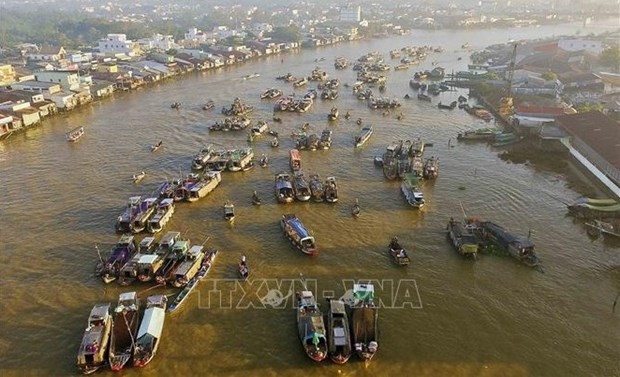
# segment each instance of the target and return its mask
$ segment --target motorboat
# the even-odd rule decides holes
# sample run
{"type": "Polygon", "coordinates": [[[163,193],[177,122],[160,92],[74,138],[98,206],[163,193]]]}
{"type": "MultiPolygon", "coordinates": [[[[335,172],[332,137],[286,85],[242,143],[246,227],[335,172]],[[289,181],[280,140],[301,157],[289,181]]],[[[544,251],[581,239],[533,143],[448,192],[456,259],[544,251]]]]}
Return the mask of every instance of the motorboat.
{"type": "Polygon", "coordinates": [[[161,342],[162,331],[165,319],[165,315],[167,303],[167,295],[152,295],[147,298],[146,307],[138,332],[133,355],[133,367],[144,367],[153,359],[161,342]]]}
{"type": "Polygon", "coordinates": [[[110,338],[112,325],[111,306],[108,302],[104,304],[96,304],[91,310],[89,315],[87,327],[84,331],[78,352],[77,361],[77,366],[83,374],[91,374],[106,365],[106,355],[110,338]]]}

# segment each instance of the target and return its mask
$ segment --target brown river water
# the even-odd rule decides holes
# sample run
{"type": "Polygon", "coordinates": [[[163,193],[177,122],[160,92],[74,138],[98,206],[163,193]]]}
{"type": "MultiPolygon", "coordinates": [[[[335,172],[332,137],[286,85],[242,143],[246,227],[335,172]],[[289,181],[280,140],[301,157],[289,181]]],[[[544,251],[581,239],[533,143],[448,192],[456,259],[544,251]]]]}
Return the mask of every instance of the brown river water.
{"type": "MultiPolygon", "coordinates": [[[[466,69],[468,53],[459,47],[467,41],[476,49],[514,39],[603,31],[603,27],[574,25],[537,28],[467,31],[416,31],[407,36],[345,44],[270,58],[227,69],[193,74],[131,93],[119,93],[113,98],[55,118],[0,145],[0,188],[4,196],[0,212],[0,374],[4,376],[75,376],[75,357],[90,308],[97,302],[115,302],[122,289],[115,283],[106,286],[93,275],[97,244],[106,248],[118,239],[113,227],[129,196],[152,193],[161,181],[189,171],[191,158],[205,141],[229,147],[246,145],[246,133],[210,133],[206,127],[222,117],[218,110],[237,97],[256,108],[253,119],[271,119],[273,100],[259,100],[259,93],[272,86],[292,94],[293,87],[274,78],[283,74],[307,75],[317,66],[350,85],[356,80],[354,70],[335,71],[332,63],[337,55],[353,60],[370,51],[382,52],[389,63],[389,50],[414,45],[442,46],[445,50],[408,71],[389,71],[386,95],[401,100],[404,120],[368,108],[343,87],[336,102],[318,100],[307,114],[282,114],[283,122],[272,126],[284,136],[309,121],[311,133],[332,129],[334,142],[330,151],[302,152],[303,170],[338,177],[341,201],[334,205],[311,203],[277,204],[273,194],[273,174],[288,169],[287,151],[294,147],[294,140],[283,136],[278,150],[270,148],[270,137],[257,138],[252,145],[257,156],[267,152],[272,165],[242,173],[224,173],[220,187],[198,203],[181,203],[166,230],[180,230],[194,242],[219,248],[214,268],[178,311],[167,317],[159,352],[148,368],[124,370],[123,375],[303,376],[393,376],[397,374],[427,376],[619,376],[620,312],[612,313],[612,304],[620,288],[620,243],[589,239],[583,226],[566,216],[564,201],[595,192],[569,160],[557,156],[532,158],[527,164],[498,158],[500,151],[483,144],[459,144],[455,133],[478,122],[461,110],[439,110],[434,103],[403,99],[414,70],[429,69],[434,60],[449,71],[466,69]],[[348,364],[315,363],[305,356],[298,340],[290,293],[299,287],[298,274],[303,273],[322,304],[326,297],[343,296],[353,280],[374,280],[381,303],[379,353],[368,366],[353,357],[348,364]],[[508,257],[483,254],[476,262],[459,257],[447,240],[444,230],[449,217],[462,217],[461,202],[467,214],[489,219],[532,239],[544,266],[544,274],[521,265],[508,257]],[[388,182],[372,161],[392,141],[419,137],[433,145],[425,153],[441,158],[440,178],[424,187],[427,206],[419,212],[407,206],[396,182],[388,182]],[[313,232],[320,250],[318,257],[308,257],[293,249],[281,232],[278,222],[283,213],[296,213],[313,232]],[[397,267],[387,256],[386,246],[394,234],[409,251],[413,262],[406,268],[397,267]],[[362,148],[353,148],[357,116],[376,127],[374,134],[362,148]],[[245,254],[252,269],[251,280],[243,284],[236,283],[236,262],[245,254]],[[352,113],[352,118],[328,124],[326,116],[333,104],[352,113]],[[232,226],[223,220],[223,203],[230,198],[236,205],[237,218],[232,226]],[[73,146],[65,141],[65,132],[79,125],[85,126],[86,135],[73,146]],[[355,198],[359,198],[363,214],[357,219],[349,214],[355,198]],[[261,207],[252,206],[250,199],[253,189],[265,200],[261,207]],[[147,179],[134,186],[131,175],[145,170],[147,179]],[[216,109],[206,112],[200,108],[209,97],[216,101],[216,109]],[[149,146],[163,139],[163,148],[151,154],[149,146]],[[256,71],[261,77],[245,81],[240,78],[256,71]],[[178,112],[169,107],[176,100],[184,105],[178,112]]],[[[439,99],[447,104],[465,92],[444,92],[439,99]]],[[[132,286],[144,295],[148,286],[132,286]]]]}

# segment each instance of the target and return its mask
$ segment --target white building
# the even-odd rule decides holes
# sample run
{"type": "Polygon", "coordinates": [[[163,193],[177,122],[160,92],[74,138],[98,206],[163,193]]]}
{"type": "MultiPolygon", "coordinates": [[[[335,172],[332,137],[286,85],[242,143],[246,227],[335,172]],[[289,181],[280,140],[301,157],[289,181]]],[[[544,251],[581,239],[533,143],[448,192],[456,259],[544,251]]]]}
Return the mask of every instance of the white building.
{"type": "Polygon", "coordinates": [[[208,36],[202,31],[196,28],[191,28],[184,34],[184,39],[188,41],[192,41],[200,44],[202,43],[206,43],[208,39],[208,36]]]}
{"type": "Polygon", "coordinates": [[[353,22],[357,23],[357,22],[361,21],[361,7],[359,6],[346,6],[348,7],[344,7],[340,8],[340,21],[345,22],[353,22]]]}
{"type": "Polygon", "coordinates": [[[134,56],[137,49],[134,42],[126,38],[126,34],[108,34],[106,38],[103,39],[98,42],[98,48],[101,54],[108,55],[125,54],[130,56],[134,56]]]}
{"type": "Polygon", "coordinates": [[[159,34],[155,34],[150,38],[144,38],[137,41],[139,45],[142,50],[150,50],[154,49],[166,51],[178,47],[178,45],[176,44],[172,35],[164,35],[157,33],[159,34]]]}
{"type": "Polygon", "coordinates": [[[584,50],[599,55],[604,49],[601,41],[581,39],[562,39],[558,41],[558,47],[565,51],[571,51],[571,52],[584,50]]]}
{"type": "Polygon", "coordinates": [[[78,90],[80,87],[80,77],[78,73],[73,71],[40,71],[35,73],[35,78],[37,81],[55,83],[60,85],[63,89],[70,90],[78,90]]]}

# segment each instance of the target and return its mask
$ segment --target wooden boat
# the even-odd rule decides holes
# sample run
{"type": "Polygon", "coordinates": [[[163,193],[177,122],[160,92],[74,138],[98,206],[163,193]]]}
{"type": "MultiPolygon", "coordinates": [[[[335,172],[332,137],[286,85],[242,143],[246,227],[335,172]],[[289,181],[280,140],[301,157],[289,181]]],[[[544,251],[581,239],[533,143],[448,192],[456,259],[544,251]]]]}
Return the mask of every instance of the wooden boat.
{"type": "Polygon", "coordinates": [[[147,228],[148,232],[153,233],[157,233],[163,230],[165,226],[170,220],[174,213],[175,207],[174,200],[170,198],[166,198],[161,200],[157,205],[157,207],[153,215],[149,219],[147,224],[147,228]]]}
{"type": "Polygon", "coordinates": [[[252,204],[257,206],[262,204],[262,202],[256,191],[254,191],[252,197],[252,204]]]}
{"type": "Polygon", "coordinates": [[[378,308],[374,301],[374,285],[370,284],[354,284],[353,291],[353,304],[351,307],[351,324],[353,345],[356,353],[362,360],[367,361],[372,359],[378,350],[378,308]]]}
{"type": "Polygon", "coordinates": [[[105,358],[109,343],[112,325],[112,317],[110,312],[111,304],[107,303],[105,304],[97,304],[91,309],[88,320],[88,323],[83,335],[78,352],[77,359],[77,366],[83,374],[89,374],[93,373],[106,364],[105,358]]]}
{"type": "Polygon", "coordinates": [[[515,235],[509,232],[502,227],[489,221],[484,221],[479,223],[482,230],[482,236],[487,240],[491,242],[500,249],[527,266],[541,268],[541,263],[534,251],[534,244],[527,238],[515,235]]]}
{"type": "Polygon", "coordinates": [[[334,107],[333,107],[328,115],[328,120],[331,121],[335,121],[337,118],[338,120],[339,113],[338,109],[334,107]]]}
{"type": "Polygon", "coordinates": [[[145,255],[149,255],[153,253],[155,248],[155,241],[154,237],[144,237],[139,243],[137,251],[129,261],[120,270],[117,281],[122,286],[127,286],[134,282],[138,278],[140,262],[145,255]]]}
{"type": "Polygon", "coordinates": [[[210,110],[214,108],[215,106],[215,102],[213,100],[209,100],[203,105],[202,109],[205,110],[210,110]]]}
{"type": "Polygon", "coordinates": [[[318,174],[310,174],[309,186],[311,194],[311,199],[315,202],[323,202],[325,199],[325,190],[322,182],[318,174]]]}
{"type": "Polygon", "coordinates": [[[170,253],[174,244],[180,237],[180,232],[168,232],[160,241],[155,248],[154,253],[144,253],[138,262],[137,273],[138,280],[142,282],[147,282],[152,280],[163,266],[169,253],[170,253]]]}
{"type": "Polygon", "coordinates": [[[456,108],[457,104],[457,102],[455,101],[451,102],[451,104],[447,105],[444,104],[440,101],[437,106],[438,106],[439,109],[443,109],[452,110],[456,108]]]}
{"type": "Polygon", "coordinates": [[[316,246],[314,237],[310,235],[310,233],[298,217],[293,214],[286,214],[282,216],[280,223],[285,235],[298,250],[305,254],[314,256],[318,255],[318,250],[316,246]]]}
{"type": "Polygon", "coordinates": [[[235,214],[234,205],[231,201],[227,201],[224,205],[224,219],[230,222],[233,222],[235,218],[235,214]]]}
{"type": "Polygon", "coordinates": [[[350,328],[344,302],[341,300],[329,300],[329,308],[327,318],[328,350],[328,354],[331,360],[338,364],[343,364],[348,361],[352,353],[352,349],[350,333],[350,328]]]}
{"type": "Polygon", "coordinates": [[[478,227],[472,222],[464,224],[451,218],[446,227],[448,236],[458,253],[464,256],[476,259],[480,248],[480,242],[474,231],[478,227]]]}
{"type": "Polygon", "coordinates": [[[171,104],[171,108],[173,109],[177,109],[177,110],[181,108],[181,103],[179,102],[174,102],[171,104]]]}
{"type": "Polygon", "coordinates": [[[357,137],[356,136],[354,141],[355,143],[355,147],[361,147],[370,137],[373,133],[373,127],[371,126],[367,126],[362,128],[360,133],[357,137]]]}
{"type": "Polygon", "coordinates": [[[504,139],[499,139],[498,141],[497,136],[496,134],[495,139],[496,141],[491,144],[492,147],[496,147],[497,148],[506,146],[518,143],[524,140],[526,138],[523,136],[519,136],[515,135],[514,137],[508,137],[504,139]]]}
{"type": "MultiPolygon", "coordinates": [[[[133,235],[126,234],[121,236],[118,242],[112,249],[110,254],[104,262],[100,255],[100,262],[96,267],[96,275],[100,277],[103,282],[107,284],[117,279],[121,269],[125,264],[131,260],[136,251],[135,243],[133,235]]],[[[97,250],[99,252],[98,247],[97,250]]]]}
{"type": "Polygon", "coordinates": [[[279,145],[279,141],[277,137],[275,137],[272,139],[271,146],[273,148],[277,148],[279,145]]]}
{"type": "Polygon", "coordinates": [[[278,97],[282,95],[282,91],[278,89],[274,88],[269,88],[262,93],[260,97],[262,99],[270,99],[278,97]]]}
{"type": "Polygon", "coordinates": [[[120,294],[117,307],[114,310],[109,352],[108,356],[110,368],[114,371],[119,371],[124,367],[133,355],[135,341],[140,320],[139,315],[139,301],[136,292],[126,292],[120,294]]]}
{"type": "Polygon", "coordinates": [[[220,184],[221,180],[221,173],[218,171],[207,171],[202,178],[195,183],[189,187],[186,198],[186,200],[190,202],[194,202],[206,196],[216,188],[220,184]]]}
{"type": "Polygon", "coordinates": [[[174,311],[178,309],[187,298],[196,286],[198,282],[204,278],[207,275],[211,268],[218,251],[217,249],[211,249],[207,251],[206,255],[203,259],[201,266],[198,272],[195,277],[188,282],[175,298],[175,299],[168,307],[168,311],[174,311]]]}
{"type": "Polygon", "coordinates": [[[159,142],[151,146],[151,152],[155,152],[156,151],[163,145],[163,141],[161,139],[159,142]]]}
{"type": "Polygon", "coordinates": [[[137,174],[134,174],[132,177],[134,183],[138,183],[143,180],[146,176],[146,173],[143,171],[137,174]]]}
{"type": "Polygon", "coordinates": [[[289,164],[293,172],[296,172],[301,170],[301,161],[299,151],[296,149],[291,149],[289,152],[289,164]]]}
{"type": "Polygon", "coordinates": [[[241,280],[245,280],[249,277],[250,271],[249,267],[247,263],[246,256],[242,256],[240,263],[238,265],[238,275],[241,280]]]}
{"type": "Polygon", "coordinates": [[[569,214],[578,218],[593,219],[598,219],[615,218],[620,217],[620,203],[612,199],[601,199],[579,198],[574,203],[567,205],[569,214]]]}
{"type": "Polygon", "coordinates": [[[282,172],[275,175],[275,194],[278,202],[283,203],[291,203],[294,199],[294,192],[290,175],[287,173],[282,172]]]}
{"type": "Polygon", "coordinates": [[[439,171],[439,160],[440,159],[433,156],[430,158],[425,160],[423,171],[423,178],[426,179],[434,179],[438,177],[439,171]]]}
{"type": "MultiPolygon", "coordinates": [[[[198,273],[205,255],[205,252],[202,245],[194,245],[185,252],[182,260],[171,274],[171,276],[169,280],[173,286],[178,288],[184,286],[198,273]]],[[[186,242],[189,246],[189,241],[186,242]]],[[[176,243],[174,247],[177,247],[176,243]]]]}
{"type": "Polygon", "coordinates": [[[397,237],[393,237],[388,247],[388,251],[395,263],[401,266],[406,266],[410,264],[410,260],[407,252],[400,244],[397,237]]]}
{"type": "Polygon", "coordinates": [[[147,298],[146,307],[141,324],[139,328],[134,350],[133,359],[133,367],[144,367],[152,360],[156,353],[160,343],[165,317],[167,302],[167,296],[163,295],[152,295],[147,298]]]}
{"type": "Polygon", "coordinates": [[[267,167],[269,163],[269,160],[267,155],[265,154],[263,154],[260,159],[259,164],[262,167],[267,167]]]}
{"type": "Polygon", "coordinates": [[[324,360],[327,356],[327,343],[325,327],[323,316],[315,299],[312,292],[307,289],[297,293],[297,324],[299,337],[306,354],[313,360],[319,362],[324,360]]]}
{"type": "Polygon", "coordinates": [[[303,202],[305,201],[309,201],[312,196],[311,191],[309,185],[301,171],[295,173],[292,183],[293,187],[293,191],[296,199],[303,202]]]}
{"type": "Polygon", "coordinates": [[[610,236],[618,238],[620,237],[620,222],[616,221],[615,222],[609,221],[609,222],[597,219],[593,219],[585,223],[588,228],[588,234],[594,237],[605,236],[610,236]]]}
{"type": "Polygon", "coordinates": [[[318,146],[318,148],[323,149],[325,150],[330,148],[332,143],[332,131],[328,129],[324,129],[326,130],[323,130],[319,139],[318,146]]]}
{"type": "Polygon", "coordinates": [[[422,93],[418,93],[417,98],[424,101],[431,102],[431,98],[427,95],[422,93]]]}
{"type": "Polygon", "coordinates": [[[409,69],[409,65],[407,64],[399,64],[394,67],[395,72],[396,71],[405,70],[409,69]]]}
{"type": "Polygon", "coordinates": [[[182,240],[179,237],[170,248],[170,250],[166,255],[162,265],[158,270],[155,276],[156,284],[163,285],[169,282],[175,282],[175,273],[179,265],[184,262],[186,254],[188,253],[190,246],[189,240],[182,240]]]}
{"type": "Polygon", "coordinates": [[[66,133],[66,138],[68,142],[76,143],[84,134],[85,132],[83,127],[78,127],[66,133]]]}
{"type": "Polygon", "coordinates": [[[418,189],[419,183],[419,179],[412,173],[406,173],[404,176],[403,181],[401,185],[401,191],[405,197],[407,201],[412,207],[417,209],[422,208],[425,204],[424,196],[422,192],[418,189]]]}
{"type": "Polygon", "coordinates": [[[353,217],[359,217],[361,214],[361,207],[360,207],[358,199],[356,197],[355,203],[353,204],[351,212],[353,217]]]}
{"type": "Polygon", "coordinates": [[[243,80],[247,80],[255,78],[260,77],[260,74],[258,73],[251,73],[253,74],[249,74],[242,77],[243,80]]]}
{"type": "Polygon", "coordinates": [[[245,147],[247,148],[242,148],[232,151],[230,158],[227,164],[227,170],[234,172],[243,171],[247,171],[255,165],[253,160],[254,156],[253,149],[249,147],[245,147]]]}
{"type": "Polygon", "coordinates": [[[157,207],[159,200],[158,198],[153,197],[143,199],[140,203],[135,209],[134,215],[132,221],[131,232],[136,233],[141,232],[147,228],[148,221],[155,211],[157,207]]]}
{"type": "Polygon", "coordinates": [[[499,131],[497,128],[482,128],[474,130],[468,130],[457,133],[457,140],[461,141],[476,140],[482,140],[486,141],[493,140],[495,136],[499,131]]]}
{"type": "Polygon", "coordinates": [[[338,189],[335,177],[331,176],[332,177],[327,177],[324,186],[325,193],[324,191],[325,200],[329,203],[336,203],[338,200],[338,189]]]}
{"type": "Polygon", "coordinates": [[[306,85],[308,83],[308,79],[304,77],[302,78],[297,80],[293,82],[293,86],[296,87],[300,87],[306,85]]]}
{"type": "Polygon", "coordinates": [[[206,145],[202,146],[198,153],[193,157],[192,162],[192,170],[201,170],[205,169],[207,163],[212,156],[214,151],[213,147],[210,143],[206,145]]]}

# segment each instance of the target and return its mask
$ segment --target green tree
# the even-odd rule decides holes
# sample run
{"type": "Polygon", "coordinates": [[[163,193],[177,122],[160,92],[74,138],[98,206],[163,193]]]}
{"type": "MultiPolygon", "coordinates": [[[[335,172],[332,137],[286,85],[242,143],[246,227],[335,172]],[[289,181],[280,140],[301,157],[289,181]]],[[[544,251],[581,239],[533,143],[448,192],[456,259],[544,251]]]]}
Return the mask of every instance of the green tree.
{"type": "Polygon", "coordinates": [[[299,42],[301,38],[301,32],[297,26],[292,25],[285,27],[275,27],[272,32],[267,34],[266,36],[279,40],[290,42],[299,42]]]}
{"type": "Polygon", "coordinates": [[[558,76],[553,72],[549,71],[542,74],[541,73],[541,78],[542,78],[548,81],[553,80],[557,80],[558,76]]]}
{"type": "Polygon", "coordinates": [[[591,103],[587,102],[585,103],[581,103],[575,106],[575,111],[576,109],[579,113],[583,113],[593,111],[602,111],[604,106],[600,103],[591,103]]]}

